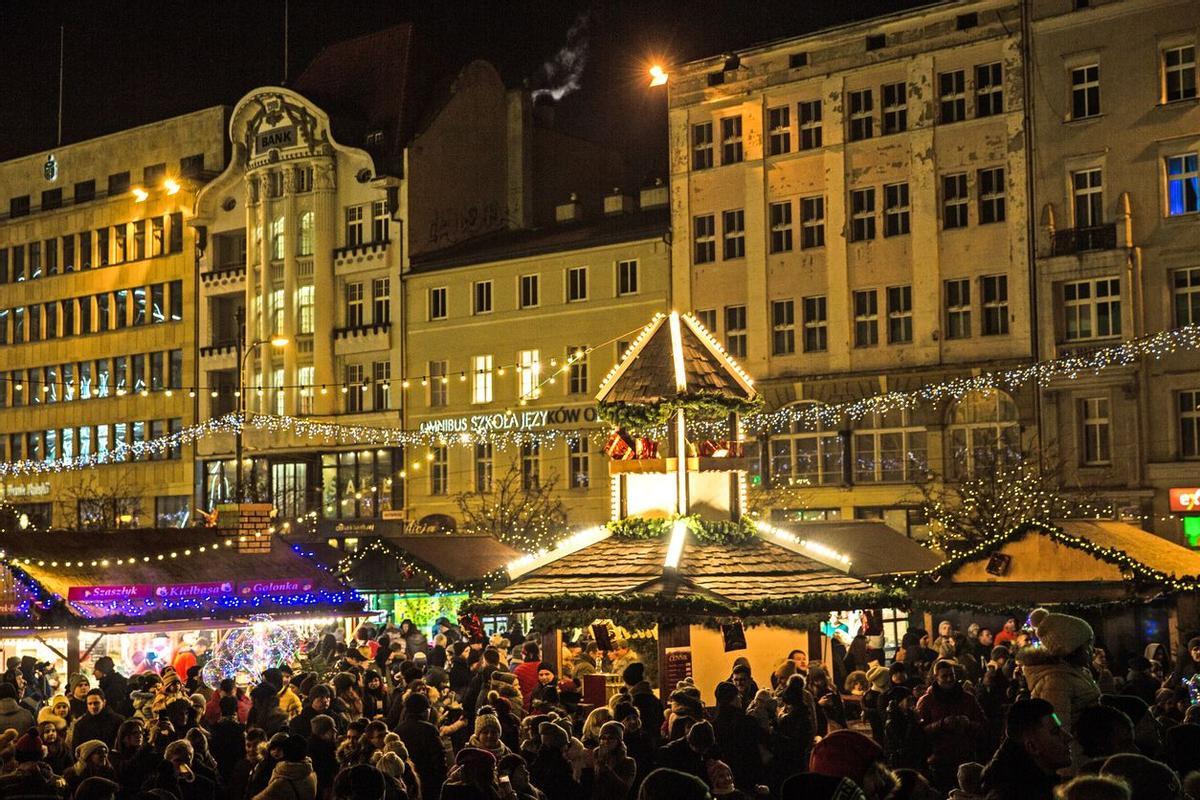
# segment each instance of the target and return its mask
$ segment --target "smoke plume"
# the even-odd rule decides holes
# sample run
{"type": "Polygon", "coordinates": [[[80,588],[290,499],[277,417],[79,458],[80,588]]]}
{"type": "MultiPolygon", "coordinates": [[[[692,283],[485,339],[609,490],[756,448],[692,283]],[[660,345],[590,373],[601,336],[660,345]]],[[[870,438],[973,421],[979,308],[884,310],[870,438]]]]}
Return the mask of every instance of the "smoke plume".
{"type": "Polygon", "coordinates": [[[560,48],[552,59],[544,63],[537,72],[534,82],[542,87],[533,90],[532,97],[535,102],[542,96],[548,96],[556,102],[571,92],[581,88],[581,80],[588,54],[588,33],[589,15],[585,11],[577,17],[567,32],[565,44],[560,48]]]}

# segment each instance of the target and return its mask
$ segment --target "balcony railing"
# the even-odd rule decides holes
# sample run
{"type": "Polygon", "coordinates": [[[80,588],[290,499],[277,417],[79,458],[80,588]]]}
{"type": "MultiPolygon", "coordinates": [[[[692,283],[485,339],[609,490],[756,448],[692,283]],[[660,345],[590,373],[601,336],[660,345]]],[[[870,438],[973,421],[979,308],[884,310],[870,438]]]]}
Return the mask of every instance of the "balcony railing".
{"type": "Polygon", "coordinates": [[[1065,229],[1055,231],[1053,235],[1052,248],[1052,256],[1071,255],[1084,252],[1116,249],[1116,223],[1106,223],[1101,225],[1065,229]]]}

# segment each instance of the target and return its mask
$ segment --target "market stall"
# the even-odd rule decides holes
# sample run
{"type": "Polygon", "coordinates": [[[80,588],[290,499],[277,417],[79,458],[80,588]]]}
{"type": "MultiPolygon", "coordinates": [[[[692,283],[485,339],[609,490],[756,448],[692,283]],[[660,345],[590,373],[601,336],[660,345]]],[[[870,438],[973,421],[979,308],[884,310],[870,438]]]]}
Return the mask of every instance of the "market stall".
{"type": "Polygon", "coordinates": [[[269,619],[278,625],[360,615],[364,604],[357,594],[303,548],[265,534],[249,543],[215,534],[212,529],[11,533],[5,537],[0,555],[0,623],[5,629],[5,649],[25,653],[37,643],[42,660],[61,660],[68,673],[78,672],[80,663],[107,654],[130,671],[139,671],[171,658],[183,645],[219,647],[225,631],[269,619]]]}

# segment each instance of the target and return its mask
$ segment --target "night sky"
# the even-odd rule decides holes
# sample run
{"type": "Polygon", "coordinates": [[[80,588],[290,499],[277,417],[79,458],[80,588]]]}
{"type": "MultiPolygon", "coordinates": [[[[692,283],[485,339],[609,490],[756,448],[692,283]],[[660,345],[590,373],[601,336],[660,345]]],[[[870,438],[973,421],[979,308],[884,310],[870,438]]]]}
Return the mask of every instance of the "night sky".
{"type": "MultiPolygon", "coordinates": [[[[652,60],[685,61],[848,21],[929,3],[916,0],[761,0],[757,2],[685,2],[681,0],[507,2],[290,0],[289,51],[292,78],[326,44],[406,21],[416,22],[454,62],[480,56],[495,63],[510,85],[546,86],[542,67],[570,41],[573,54],[587,48],[579,86],[559,103],[558,119],[567,130],[625,148],[636,172],[661,175],[665,161],[665,99],[660,90],[646,88],[645,70],[652,60]]],[[[238,2],[102,0],[72,2],[1,0],[0,5],[0,161],[55,146],[59,25],[65,25],[64,144],[217,104],[232,105],[251,88],[283,81],[284,0],[243,0],[238,2]]]]}

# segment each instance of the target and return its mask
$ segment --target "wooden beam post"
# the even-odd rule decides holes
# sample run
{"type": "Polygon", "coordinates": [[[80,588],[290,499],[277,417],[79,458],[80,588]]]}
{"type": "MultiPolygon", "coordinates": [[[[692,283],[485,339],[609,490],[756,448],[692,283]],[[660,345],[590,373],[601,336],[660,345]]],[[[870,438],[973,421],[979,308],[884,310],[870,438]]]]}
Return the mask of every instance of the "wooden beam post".
{"type": "Polygon", "coordinates": [[[77,626],[68,626],[66,630],[67,646],[67,677],[79,674],[81,661],[80,654],[80,628],[77,626]]]}

